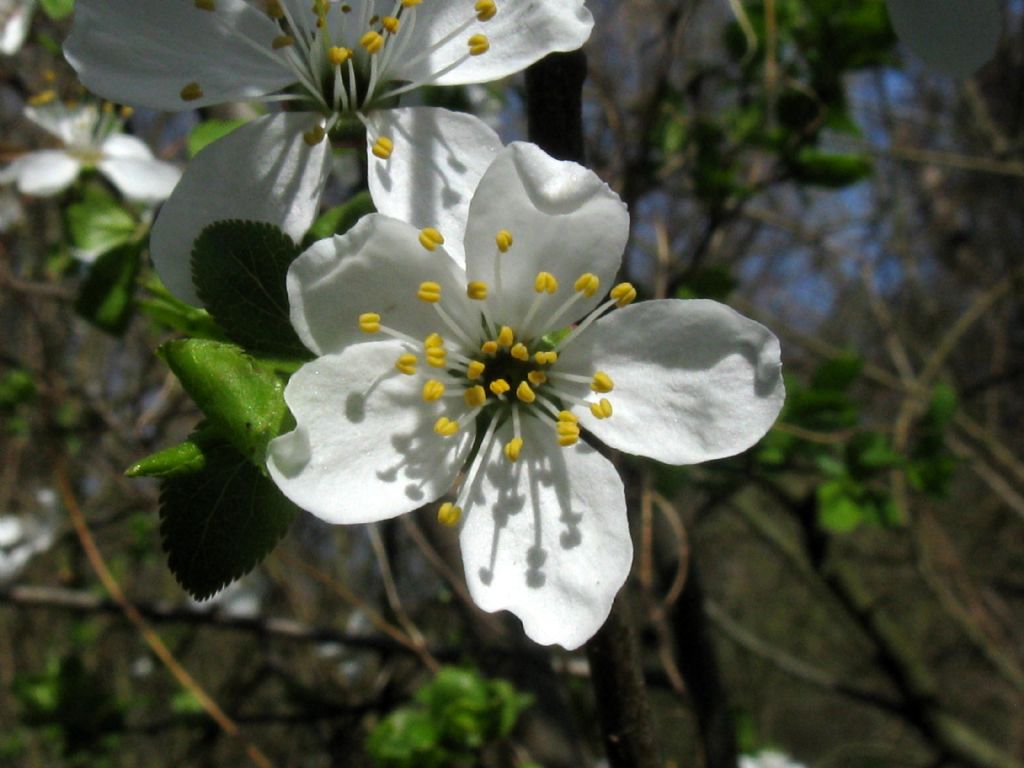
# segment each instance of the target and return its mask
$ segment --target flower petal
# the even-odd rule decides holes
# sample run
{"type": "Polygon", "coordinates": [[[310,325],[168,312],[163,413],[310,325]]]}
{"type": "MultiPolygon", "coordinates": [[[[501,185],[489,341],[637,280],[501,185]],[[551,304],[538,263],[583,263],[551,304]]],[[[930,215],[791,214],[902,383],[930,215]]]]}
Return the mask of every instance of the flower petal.
{"type": "Polygon", "coordinates": [[[498,14],[486,22],[476,22],[445,43],[440,42],[473,17],[472,2],[435,2],[417,7],[414,31],[403,50],[409,52],[388,68],[388,74],[396,79],[415,82],[428,81],[438,85],[451,85],[492,81],[518,72],[552,52],[576,50],[588,39],[593,25],[593,19],[581,0],[533,0],[529,3],[518,0],[498,0],[498,14]],[[467,39],[474,34],[486,34],[491,48],[482,55],[468,57],[467,39]],[[465,61],[439,77],[433,76],[461,58],[465,61]],[[438,45],[430,55],[417,60],[416,54],[438,45]]]}
{"type": "Polygon", "coordinates": [[[524,447],[517,463],[509,463],[501,454],[501,445],[512,437],[509,425],[500,428],[485,471],[479,474],[471,508],[466,511],[460,539],[467,583],[475,602],[485,611],[510,610],[523,621],[525,633],[538,644],[556,643],[570,650],[582,645],[604,624],[615,596],[628,575],[632,560],[632,544],[628,527],[623,486],[613,464],[582,442],[568,448],[558,447],[552,427],[532,418],[523,420],[524,447]]]}
{"type": "MultiPolygon", "coordinates": [[[[595,273],[607,289],[619,267],[630,227],[627,209],[615,193],[591,171],[575,163],[555,160],[533,144],[513,143],[500,153],[483,177],[472,200],[466,234],[466,260],[469,279],[490,282],[494,279],[497,233],[502,229],[510,231],[514,241],[508,254],[501,259],[503,292],[501,311],[505,321],[513,325],[526,314],[534,298],[534,282],[539,271],[551,272],[559,281],[560,290],[552,299],[552,309],[570,295],[574,282],[585,272],[595,273]]],[[[560,324],[568,324],[598,304],[602,297],[600,291],[589,299],[581,299],[560,324]]]]}
{"type": "Polygon", "coordinates": [[[102,158],[96,167],[110,179],[126,198],[147,203],[155,203],[165,200],[171,193],[182,176],[182,172],[177,166],[154,158],[147,145],[136,137],[116,133],[106,139],[101,148],[102,158]]]}
{"type": "Polygon", "coordinates": [[[192,0],[77,0],[73,28],[64,46],[65,55],[86,87],[93,92],[119,103],[176,111],[229,101],[252,99],[294,84],[296,77],[271,48],[271,42],[281,31],[265,14],[242,0],[217,0],[215,11],[200,10],[192,0]],[[194,82],[200,85],[202,97],[186,101],[181,97],[182,88],[194,82]]]}
{"type": "Polygon", "coordinates": [[[26,118],[59,140],[65,145],[83,147],[92,146],[94,134],[100,115],[97,105],[91,103],[70,107],[59,101],[55,101],[39,106],[26,106],[23,113],[26,118]]]}
{"type": "Polygon", "coordinates": [[[264,221],[277,225],[296,241],[304,234],[315,217],[328,170],[329,146],[326,140],[310,148],[301,137],[314,120],[310,115],[302,113],[281,113],[254,120],[204,148],[189,164],[181,180],[157,217],[151,235],[151,252],[155,267],[168,289],[183,300],[198,304],[199,300],[192,285],[190,259],[193,243],[203,229],[212,222],[228,219],[264,221]]]}
{"type": "Polygon", "coordinates": [[[80,163],[65,152],[58,150],[41,150],[26,154],[0,172],[0,183],[16,182],[19,191],[28,195],[43,197],[54,195],[70,186],[76,179],[81,169],[80,163]]]}
{"type": "Polygon", "coordinates": [[[500,138],[491,128],[474,116],[431,107],[411,107],[377,111],[373,118],[378,135],[389,138],[395,147],[387,160],[372,155],[373,138],[368,135],[369,188],[377,210],[381,213],[421,227],[435,227],[446,237],[446,249],[461,266],[465,261],[462,244],[471,199],[484,173],[502,148],[500,138]]]}
{"type": "Polygon", "coordinates": [[[7,55],[13,55],[21,48],[28,33],[35,5],[35,0],[24,0],[7,15],[0,28],[0,54],[7,55]]]}
{"type": "Polygon", "coordinates": [[[330,523],[365,523],[391,518],[435,500],[449,490],[473,442],[474,429],[471,423],[457,437],[445,438],[432,431],[435,421],[444,413],[445,401],[423,403],[419,378],[398,374],[393,365],[405,348],[400,342],[388,341],[351,346],[339,354],[322,357],[303,366],[290,380],[284,395],[297,423],[296,430],[271,441],[267,467],[275,483],[295,504],[330,523]]]}
{"type": "Polygon", "coordinates": [[[441,284],[444,310],[468,330],[479,328],[479,320],[465,296],[465,275],[441,247],[430,253],[419,243],[419,230],[409,224],[377,214],[364,217],[345,235],[319,241],[298,257],[289,269],[288,288],[292,323],[304,344],[318,354],[337,354],[348,344],[377,339],[359,330],[358,317],[371,311],[381,315],[383,324],[420,340],[435,330],[446,336],[447,332],[434,307],[417,299],[416,295],[421,282],[432,281],[441,284]]]}
{"type": "Polygon", "coordinates": [[[754,445],[774,423],[784,400],[779,341],[769,330],[720,303],[707,300],[666,300],[645,302],[617,310],[599,320],[562,352],[557,364],[558,371],[590,375],[599,370],[609,374],[615,389],[606,395],[592,395],[592,399],[607,397],[615,411],[610,418],[598,421],[586,407],[574,407],[585,427],[610,447],[672,464],[689,464],[734,455],[754,445]]]}

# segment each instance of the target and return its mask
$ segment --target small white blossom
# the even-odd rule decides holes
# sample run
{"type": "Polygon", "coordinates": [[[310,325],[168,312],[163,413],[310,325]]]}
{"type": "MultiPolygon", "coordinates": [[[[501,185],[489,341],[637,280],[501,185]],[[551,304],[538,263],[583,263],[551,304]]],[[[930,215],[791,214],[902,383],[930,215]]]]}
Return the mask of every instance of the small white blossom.
{"type": "Polygon", "coordinates": [[[386,165],[394,152],[393,120],[404,110],[392,108],[398,96],[423,85],[453,85],[491,81],[519,71],[551,52],[576,49],[588,38],[593,21],[582,0],[208,0],[78,0],[73,29],[64,51],[87,88],[116,102],[178,111],[235,100],[290,101],[290,111],[265,115],[206,147],[190,164],[182,182],[155,222],[151,243],[154,265],[168,288],[185,300],[199,302],[191,282],[189,258],[194,240],[207,224],[224,218],[273,222],[298,240],[314,220],[331,161],[329,134],[347,117],[365,124],[369,162],[386,165]]]}
{"type": "Polygon", "coordinates": [[[24,43],[29,31],[37,0],[0,0],[0,54],[7,55],[12,55],[18,52],[24,43]]]}
{"type": "MultiPolygon", "coordinates": [[[[681,465],[731,455],[750,447],[771,426],[784,400],[778,341],[766,328],[715,302],[670,300],[632,303],[637,293],[627,282],[613,285],[628,235],[628,213],[619,198],[587,168],[553,159],[531,144],[514,144],[495,152],[480,177],[464,219],[445,232],[377,214],[363,218],[347,235],[317,243],[295,261],[287,276],[292,322],[306,346],[319,356],[292,376],[284,394],[298,426],[270,445],[268,468],[273,479],[293,502],[331,523],[358,523],[387,519],[440,499],[439,521],[459,527],[466,578],[473,598],[485,611],[510,610],[522,619],[526,633],[538,643],[578,647],[602,625],[632,563],[623,486],[612,463],[580,439],[584,431],[613,448],[681,465]]],[[[396,194],[418,180],[424,212],[451,207],[445,187],[428,183],[437,155],[409,152],[427,165],[392,187],[396,194]]],[[[447,151],[457,152],[459,138],[448,136],[447,151]]],[[[392,208],[385,193],[377,205],[392,208]]]]}
{"type": "Polygon", "coordinates": [[[786,755],[776,751],[766,750],[754,755],[744,755],[739,758],[739,768],[804,768],[806,767],[802,764],[792,760],[786,755]]]}
{"type": "Polygon", "coordinates": [[[94,168],[108,178],[127,199],[152,204],[165,200],[181,177],[181,171],[172,164],[156,159],[147,145],[138,138],[121,133],[123,121],[111,105],[99,106],[93,103],[70,106],[57,100],[48,92],[47,97],[25,107],[24,116],[58,140],[60,147],[28,152],[0,171],[0,183],[15,183],[21,193],[34,196],[49,196],[59,193],[73,184],[83,170],[94,168]]]}

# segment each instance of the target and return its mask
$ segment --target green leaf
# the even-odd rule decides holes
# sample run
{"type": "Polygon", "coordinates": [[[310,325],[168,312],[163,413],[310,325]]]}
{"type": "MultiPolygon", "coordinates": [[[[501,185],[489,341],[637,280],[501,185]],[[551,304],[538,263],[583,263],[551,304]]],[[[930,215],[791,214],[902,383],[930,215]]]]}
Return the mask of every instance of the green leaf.
{"type": "Polygon", "coordinates": [[[842,480],[835,480],[823,484],[819,486],[816,493],[819,523],[825,528],[837,533],[847,533],[857,528],[864,520],[864,514],[860,505],[849,493],[848,484],[842,480]]]}
{"type": "Polygon", "coordinates": [[[138,244],[130,243],[103,254],[91,267],[88,275],[81,285],[74,309],[79,315],[103,330],[115,335],[122,334],[131,319],[133,307],[132,299],[140,262],[140,248],[138,244]]]}
{"type": "Polygon", "coordinates": [[[723,302],[733,290],[738,286],[738,282],[727,267],[711,267],[694,272],[686,276],[676,293],[676,297],[682,299],[707,298],[723,302]]]}
{"type": "Polygon", "coordinates": [[[267,477],[244,456],[227,444],[210,448],[206,454],[206,466],[197,473],[166,478],[162,481],[160,501],[161,536],[170,569],[182,587],[197,599],[205,599],[255,567],[276,545],[285,534],[297,510],[267,477]]]}
{"type": "Polygon", "coordinates": [[[317,240],[330,237],[337,234],[344,234],[364,215],[375,212],[375,208],[368,192],[363,191],[351,198],[344,204],[332,208],[324,213],[315,221],[305,239],[304,245],[308,246],[317,240]]]}
{"type": "Polygon", "coordinates": [[[796,157],[791,160],[790,167],[795,178],[803,183],[833,188],[842,188],[853,184],[871,175],[873,168],[872,163],[866,158],[858,155],[830,153],[816,148],[807,147],[801,150],[796,157]]]}
{"type": "Polygon", "coordinates": [[[134,216],[105,192],[89,187],[86,193],[84,199],[69,206],[65,214],[69,237],[73,246],[91,255],[101,254],[127,242],[135,236],[138,225],[134,216]]]}
{"type": "Polygon", "coordinates": [[[286,286],[287,271],[299,250],[288,236],[271,224],[259,222],[221,221],[206,227],[195,242],[192,254],[192,274],[197,293],[214,318],[232,340],[251,351],[274,356],[308,359],[311,355],[298,338],[291,324],[286,286]]]}
{"type": "Polygon", "coordinates": [[[222,119],[210,119],[196,125],[190,133],[187,139],[187,147],[189,158],[194,157],[209,144],[227,135],[248,121],[241,119],[226,120],[222,119]]]}
{"type": "Polygon", "coordinates": [[[135,463],[124,473],[129,477],[171,477],[199,472],[207,466],[207,453],[217,441],[209,427],[198,430],[182,443],[166,448],[135,463]]]}
{"type": "Polygon", "coordinates": [[[844,392],[860,377],[863,367],[863,360],[858,355],[851,353],[846,353],[823,363],[814,373],[811,382],[812,388],[837,392],[844,392]]]}
{"type": "Polygon", "coordinates": [[[267,445],[281,430],[288,413],[283,397],[283,383],[273,371],[235,346],[215,341],[190,339],[167,342],[158,350],[188,393],[207,417],[212,428],[256,465],[262,465],[267,445]]]}
{"type": "Polygon", "coordinates": [[[75,0],[40,0],[40,5],[45,13],[53,20],[60,20],[71,14],[74,9],[75,0]]]}
{"type": "Polygon", "coordinates": [[[955,390],[947,384],[942,383],[935,386],[925,419],[931,427],[940,430],[945,429],[955,415],[958,405],[958,398],[955,390]]]}
{"type": "Polygon", "coordinates": [[[156,278],[146,281],[145,288],[151,297],[137,301],[139,309],[153,320],[173,330],[179,331],[191,337],[218,340],[228,340],[223,331],[206,310],[187,304],[171,294],[156,278]]]}

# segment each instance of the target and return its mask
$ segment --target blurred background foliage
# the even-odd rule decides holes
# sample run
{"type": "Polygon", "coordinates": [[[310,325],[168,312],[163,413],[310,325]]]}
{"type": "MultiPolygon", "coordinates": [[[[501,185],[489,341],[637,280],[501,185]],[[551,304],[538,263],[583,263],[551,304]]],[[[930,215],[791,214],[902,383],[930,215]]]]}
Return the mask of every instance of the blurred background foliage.
{"type": "MultiPolygon", "coordinates": [[[[775,748],[810,766],[1024,766],[1024,501],[1022,260],[1024,171],[1024,6],[1001,1],[1005,31],[994,60],[959,82],[933,73],[897,42],[881,0],[588,0],[598,22],[589,46],[584,112],[589,163],[630,205],[633,230],[625,271],[646,297],[714,298],[762,321],[782,339],[789,399],[777,426],[748,454],[702,466],[677,469],[622,456],[637,558],[625,595],[636,622],[665,766],[732,766],[738,754],[775,748]]],[[[23,766],[389,766],[598,766],[602,750],[585,656],[528,645],[513,618],[481,614],[466,594],[453,535],[435,524],[433,510],[374,527],[332,528],[283,508],[260,530],[237,534],[257,550],[234,549],[230,497],[220,544],[237,555],[229,576],[248,570],[284,537],[258,568],[205,603],[188,599],[167,564],[186,582],[159,516],[159,481],[127,479],[124,470],[170,445],[234,468],[260,443],[208,444],[187,369],[196,354],[221,355],[233,321],[179,303],[156,283],[144,252],[150,213],[127,203],[98,175],[51,199],[33,199],[0,189],[0,691],[0,764],[23,766]]],[[[42,2],[25,47],[0,61],[0,160],[9,161],[46,142],[19,114],[25,102],[48,87],[70,100],[84,97],[59,55],[70,2],[42,2]]],[[[252,114],[242,107],[175,116],[138,113],[126,125],[165,158],[181,162],[252,114]]],[[[428,99],[481,114],[509,140],[525,138],[525,85],[513,81],[427,95],[428,99]]],[[[311,238],[344,230],[369,207],[355,177],[339,180],[311,238]]],[[[190,526],[198,491],[186,488],[173,523],[190,526]]],[[[192,592],[214,592],[222,575],[202,574],[192,592]]]]}

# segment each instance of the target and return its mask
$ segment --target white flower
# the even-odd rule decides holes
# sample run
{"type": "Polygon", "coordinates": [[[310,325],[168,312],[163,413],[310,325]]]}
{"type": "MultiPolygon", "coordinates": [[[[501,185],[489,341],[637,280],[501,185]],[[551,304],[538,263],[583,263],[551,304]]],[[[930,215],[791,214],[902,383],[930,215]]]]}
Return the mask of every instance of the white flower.
{"type": "MultiPolygon", "coordinates": [[[[276,483],[296,504],[331,523],[357,523],[387,519],[452,494],[439,510],[440,522],[458,525],[467,582],[475,601],[486,611],[509,609],[522,619],[526,633],[538,643],[577,648],[601,626],[631,566],[632,550],[622,483],[612,462],[580,440],[582,428],[610,447],[678,465],[732,455],[754,444],[772,424],[783,402],[778,341],[767,329],[716,302],[669,300],[630,304],[637,294],[628,283],[612,285],[628,236],[628,214],[618,197],[590,171],[576,164],[554,160],[531,144],[514,144],[496,153],[480,177],[464,220],[443,233],[378,214],[365,217],[346,235],[317,243],[296,260],[287,275],[292,322],[304,343],[319,357],[293,375],[284,394],[298,426],[271,443],[267,467],[276,483]]],[[[446,208],[446,188],[425,183],[426,171],[418,176],[426,210],[446,208]]],[[[393,208],[384,194],[377,205],[393,208]]]]}
{"type": "Polygon", "coordinates": [[[785,754],[775,751],[767,750],[761,752],[756,755],[745,755],[740,757],[739,762],[740,768],[804,768],[803,764],[793,761],[785,754]]]}
{"type": "Polygon", "coordinates": [[[172,164],[156,159],[146,144],[135,137],[120,133],[123,123],[110,104],[101,108],[93,103],[69,106],[51,98],[48,102],[27,106],[24,111],[26,117],[60,141],[62,147],[28,152],[0,171],[0,183],[14,182],[22,193],[35,196],[48,196],[56,194],[70,186],[83,169],[95,168],[110,180],[127,199],[152,204],[166,199],[181,176],[181,171],[172,164]]]}
{"type": "Polygon", "coordinates": [[[550,52],[579,48],[589,35],[593,20],[579,0],[330,0],[80,0],[65,53],[87,88],[116,102],[174,110],[247,99],[294,102],[290,111],[263,116],[209,146],[191,163],[182,182],[157,219],[150,244],[155,265],[168,288],[184,299],[198,302],[190,277],[189,258],[194,240],[209,222],[232,218],[269,221],[298,240],[313,221],[328,172],[331,142],[323,140],[345,117],[354,115],[367,126],[367,152],[371,163],[386,163],[393,150],[391,110],[396,97],[423,84],[452,85],[495,80],[520,70],[550,52]]]}
{"type": "Polygon", "coordinates": [[[56,493],[50,489],[41,489],[36,495],[38,506],[37,511],[18,514],[0,515],[0,586],[13,581],[21,572],[33,557],[48,550],[54,543],[60,517],[56,493]]]}
{"type": "Polygon", "coordinates": [[[13,55],[21,48],[27,36],[36,4],[35,0],[0,0],[0,54],[7,55],[13,55]]]}

